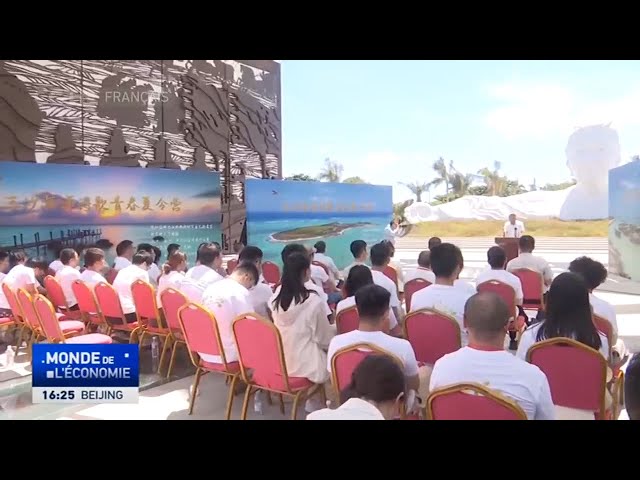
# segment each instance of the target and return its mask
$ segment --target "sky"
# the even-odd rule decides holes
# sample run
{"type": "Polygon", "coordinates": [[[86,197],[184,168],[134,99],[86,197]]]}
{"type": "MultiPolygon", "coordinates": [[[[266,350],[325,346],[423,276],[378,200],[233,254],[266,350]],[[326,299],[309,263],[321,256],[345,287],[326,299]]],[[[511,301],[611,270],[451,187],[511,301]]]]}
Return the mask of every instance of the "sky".
{"type": "Polygon", "coordinates": [[[219,174],[159,169],[96,167],[77,165],[51,165],[30,163],[0,162],[0,225],[119,224],[192,223],[209,222],[220,215],[220,195],[219,174]],[[89,198],[90,206],[86,203],[85,198],[89,198]]]}
{"type": "Polygon", "coordinates": [[[319,182],[312,184],[296,181],[288,181],[247,179],[246,184],[246,197],[247,211],[254,213],[269,213],[273,214],[294,212],[325,213],[330,216],[338,214],[364,213],[371,214],[376,213],[390,215],[390,193],[388,187],[367,185],[350,185],[319,182]]]}
{"type": "MultiPolygon", "coordinates": [[[[564,182],[571,179],[564,152],[568,138],[575,129],[584,126],[609,123],[619,134],[623,164],[640,151],[640,61],[311,61],[285,60],[281,63],[283,138],[283,176],[302,172],[316,177],[327,157],[344,166],[344,177],[359,176],[371,183],[392,186],[394,202],[412,198],[411,193],[398,182],[431,181],[435,176],[430,165],[440,157],[453,161],[456,168],[465,173],[474,173],[499,161],[502,173],[526,185],[564,182]]],[[[431,195],[443,193],[444,188],[433,191],[431,195]]]]}

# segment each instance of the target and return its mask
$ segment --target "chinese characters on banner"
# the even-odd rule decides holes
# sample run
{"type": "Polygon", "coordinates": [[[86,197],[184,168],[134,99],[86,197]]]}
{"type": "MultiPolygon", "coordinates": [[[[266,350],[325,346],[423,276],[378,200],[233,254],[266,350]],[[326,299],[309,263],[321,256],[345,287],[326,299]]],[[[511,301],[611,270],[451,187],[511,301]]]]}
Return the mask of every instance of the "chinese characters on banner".
{"type": "Polygon", "coordinates": [[[348,203],[327,201],[328,202],[315,202],[311,203],[303,202],[292,203],[286,202],[282,203],[281,207],[283,212],[322,212],[326,213],[337,212],[351,212],[355,213],[360,212],[373,212],[375,207],[374,203],[362,203],[352,202],[348,203]]]}
{"type": "Polygon", "coordinates": [[[61,208],[66,211],[76,211],[88,212],[93,210],[101,214],[113,212],[117,215],[123,212],[148,211],[160,211],[169,210],[173,212],[180,212],[182,207],[182,200],[176,197],[170,198],[166,200],[162,197],[153,198],[148,196],[137,198],[132,196],[128,198],[117,195],[112,199],[108,199],[101,196],[76,198],[72,195],[61,197],[49,195],[43,198],[39,196],[26,197],[20,201],[15,195],[6,197],[10,211],[22,208],[34,211],[39,204],[47,209],[56,209],[61,208]]]}

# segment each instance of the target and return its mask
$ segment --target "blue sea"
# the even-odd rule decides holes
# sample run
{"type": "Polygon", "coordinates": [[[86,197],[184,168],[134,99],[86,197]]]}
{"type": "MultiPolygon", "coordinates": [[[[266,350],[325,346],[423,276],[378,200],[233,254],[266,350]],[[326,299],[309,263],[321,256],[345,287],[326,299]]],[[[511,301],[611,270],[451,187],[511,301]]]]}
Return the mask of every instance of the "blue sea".
{"type": "Polygon", "coordinates": [[[265,255],[265,259],[281,265],[281,252],[286,243],[301,243],[307,246],[312,246],[319,240],[324,240],[327,245],[327,255],[333,258],[338,268],[343,269],[354,261],[349,249],[350,243],[355,240],[364,240],[370,246],[382,240],[385,226],[390,222],[391,213],[364,215],[360,214],[352,216],[326,216],[315,213],[281,213],[274,215],[261,213],[257,214],[248,212],[247,226],[248,244],[256,246],[262,249],[265,255]],[[272,234],[287,230],[303,227],[333,223],[347,223],[366,222],[372,225],[347,229],[339,235],[330,237],[316,238],[298,242],[288,242],[276,241],[271,238],[272,234]]]}
{"type": "MultiPolygon", "coordinates": [[[[116,245],[123,240],[131,240],[134,244],[147,243],[157,246],[162,252],[161,262],[166,260],[167,246],[172,243],[181,244],[181,250],[187,254],[189,264],[194,265],[197,247],[200,243],[212,241],[221,242],[221,230],[218,223],[209,224],[145,225],[72,225],[12,226],[0,227],[0,246],[14,246],[13,236],[16,235],[19,243],[21,233],[23,237],[23,244],[34,243],[35,234],[39,232],[41,241],[51,240],[51,233],[54,240],[59,239],[63,230],[65,237],[68,230],[101,230],[103,234],[85,240],[85,244],[94,244],[98,239],[108,240],[114,245],[110,248],[105,250],[108,262],[112,262],[116,255],[116,245]],[[163,237],[165,240],[153,240],[154,237],[163,237]]],[[[26,249],[29,255],[43,257],[50,261],[54,260],[55,254],[52,250],[40,247],[39,251],[35,248],[26,249]]]]}

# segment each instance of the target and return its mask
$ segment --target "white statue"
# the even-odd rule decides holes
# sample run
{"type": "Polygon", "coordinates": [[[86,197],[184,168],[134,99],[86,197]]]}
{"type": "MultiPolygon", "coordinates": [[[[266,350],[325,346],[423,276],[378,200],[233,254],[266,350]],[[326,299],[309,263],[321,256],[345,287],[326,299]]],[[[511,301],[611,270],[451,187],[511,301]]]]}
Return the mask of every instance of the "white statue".
{"type": "Polygon", "coordinates": [[[608,218],[608,174],[609,170],[618,166],[621,161],[620,145],[617,132],[608,125],[595,125],[578,129],[569,138],[566,149],[567,165],[577,183],[568,194],[560,210],[559,219],[564,220],[580,220],[603,219],[608,218]]]}

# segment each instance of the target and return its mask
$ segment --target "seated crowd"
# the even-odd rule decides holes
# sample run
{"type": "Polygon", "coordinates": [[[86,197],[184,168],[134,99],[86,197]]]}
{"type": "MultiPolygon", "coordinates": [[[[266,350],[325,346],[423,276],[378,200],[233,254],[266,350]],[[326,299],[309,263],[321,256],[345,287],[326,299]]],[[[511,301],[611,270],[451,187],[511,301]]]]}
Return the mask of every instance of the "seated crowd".
{"type": "MultiPolygon", "coordinates": [[[[592,293],[608,276],[603,265],[585,256],[572,261],[568,271],[553,278],[549,264],[542,257],[534,256],[535,240],[526,234],[519,239],[520,256],[507,263],[504,249],[495,245],[487,251],[488,268],[477,275],[474,285],[459,278],[465,264],[460,248],[435,237],[429,240],[429,249],[418,254],[418,267],[406,272],[392,260],[396,248],[388,241],[369,246],[362,239],[350,243],[354,262],[340,273],[322,241],[310,249],[300,244],[286,244],[281,253],[282,270],[278,283],[267,284],[263,275],[263,251],[253,245],[240,249],[233,269],[224,270],[221,246],[215,242],[200,244],[194,266],[188,268],[188,256],[176,244],[168,245],[166,261],[160,266],[161,250],[151,245],[122,241],[117,245],[115,262],[109,267],[101,248],[84,249],[82,269],[78,251],[66,247],[50,265],[28,258],[23,251],[0,252],[0,283],[15,291],[22,288],[31,295],[46,294],[41,279],[51,274],[62,288],[67,313],[80,309],[72,286],[79,280],[92,289],[110,282],[119,299],[124,323],[140,322],[131,286],[140,280],[152,286],[161,316],[163,292],[174,290],[212,314],[216,322],[223,352],[196,352],[206,364],[228,364],[240,361],[232,322],[243,314],[272,321],[280,335],[287,376],[304,379],[320,387],[337,408],[329,408],[322,402],[309,397],[305,405],[309,420],[336,419],[389,419],[426,412],[431,394],[456,384],[477,384],[508,400],[527,419],[593,418],[599,412],[553,405],[552,386],[542,369],[531,360],[532,351],[546,341],[566,337],[601,354],[608,369],[605,405],[607,411],[615,410],[614,386],[620,363],[625,360],[624,346],[618,338],[614,307],[592,293]],[[412,329],[418,320],[435,318],[445,320],[447,332],[457,332],[456,347],[440,352],[432,361],[412,329]],[[334,359],[347,350],[374,349],[352,371],[350,384],[336,396],[334,359]],[[536,271],[541,285],[535,319],[527,318],[525,308],[532,310],[520,270],[536,271]],[[594,314],[610,324],[609,336],[595,327],[594,314]],[[347,312],[356,313],[357,321],[348,329],[341,322],[347,312]]],[[[639,415],[638,358],[632,360],[635,373],[628,375],[626,392],[630,418],[639,415]]],[[[13,312],[4,291],[0,289],[0,318],[10,318],[13,312]]]]}

